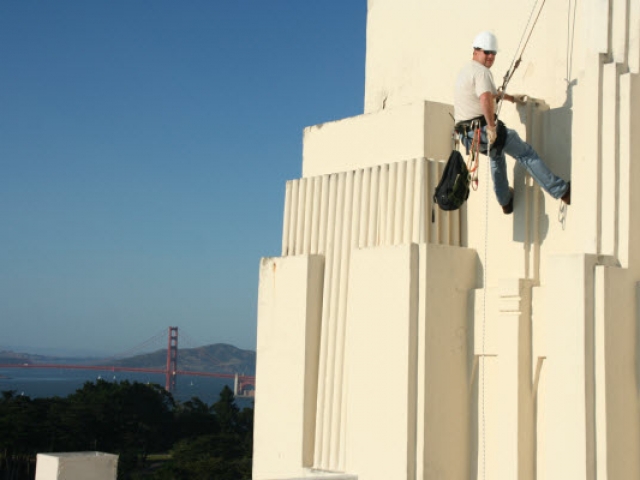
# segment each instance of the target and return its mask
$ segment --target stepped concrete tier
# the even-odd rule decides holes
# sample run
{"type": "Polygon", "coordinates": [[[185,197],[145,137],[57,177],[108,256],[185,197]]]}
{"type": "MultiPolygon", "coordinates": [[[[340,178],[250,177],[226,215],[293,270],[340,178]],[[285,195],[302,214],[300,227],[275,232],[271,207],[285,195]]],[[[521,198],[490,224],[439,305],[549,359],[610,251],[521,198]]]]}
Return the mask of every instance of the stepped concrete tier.
{"type": "Polygon", "coordinates": [[[593,480],[640,479],[640,311],[640,221],[640,188],[640,141],[640,90],[640,2],[617,0],[557,0],[546,4],[507,92],[528,94],[526,106],[503,105],[500,118],[536,148],[554,172],[573,183],[571,207],[547,195],[507,156],[510,182],[515,188],[514,215],[505,216],[494,198],[486,157],[480,161],[479,185],[461,211],[447,213],[433,208],[431,197],[451,148],[453,84],[459,69],[471,59],[471,43],[478,30],[494,30],[501,46],[493,70],[497,84],[510,66],[534,2],[487,0],[481,3],[426,0],[368,0],[364,114],[304,129],[303,177],[286,183],[281,257],[263,259],[260,268],[253,480],[336,477],[363,480],[593,480]]]}

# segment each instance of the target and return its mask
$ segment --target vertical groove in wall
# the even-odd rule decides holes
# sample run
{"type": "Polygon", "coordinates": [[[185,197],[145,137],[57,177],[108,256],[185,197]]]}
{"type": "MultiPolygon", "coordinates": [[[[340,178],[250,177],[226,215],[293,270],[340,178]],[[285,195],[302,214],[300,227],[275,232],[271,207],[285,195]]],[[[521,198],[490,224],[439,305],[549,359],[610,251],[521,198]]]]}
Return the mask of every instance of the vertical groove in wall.
{"type": "Polygon", "coordinates": [[[312,213],[314,198],[314,190],[315,178],[307,180],[305,187],[305,201],[303,219],[303,236],[301,252],[303,254],[311,254],[311,242],[312,230],[314,219],[312,213]]]}
{"type": "Polygon", "coordinates": [[[292,183],[295,181],[287,181],[285,189],[285,203],[283,215],[283,230],[281,250],[281,254],[283,257],[289,255],[288,247],[290,239],[289,240],[290,222],[290,211],[292,203],[291,195],[292,183]]]}
{"type": "Polygon", "coordinates": [[[602,86],[603,91],[602,102],[602,123],[603,127],[601,132],[602,164],[601,179],[602,185],[601,208],[601,248],[600,253],[613,256],[616,252],[615,234],[617,230],[616,219],[616,207],[617,187],[616,183],[617,171],[617,155],[618,155],[616,138],[617,134],[617,106],[618,102],[617,91],[617,65],[613,63],[603,65],[602,86]]]}
{"type": "Polygon", "coordinates": [[[421,159],[385,165],[344,173],[305,178],[287,182],[284,213],[282,255],[319,254],[325,256],[325,268],[319,356],[314,463],[315,468],[339,471],[345,466],[345,393],[348,387],[344,364],[348,281],[351,251],[356,248],[413,243],[435,243],[460,245],[460,214],[444,212],[436,208],[433,212],[436,221],[431,222],[433,190],[444,169],[444,162],[421,159]]]}
{"type": "Polygon", "coordinates": [[[332,275],[330,269],[332,264],[333,248],[333,239],[335,211],[335,198],[336,186],[335,175],[330,175],[327,182],[328,192],[326,199],[327,207],[325,217],[325,240],[324,251],[319,252],[325,254],[325,272],[324,277],[320,348],[318,382],[314,460],[314,466],[322,468],[326,460],[324,455],[327,450],[329,440],[325,421],[326,413],[325,399],[327,386],[331,380],[327,374],[327,356],[329,333],[327,326],[330,312],[331,285],[332,275]]]}
{"type": "Polygon", "coordinates": [[[388,189],[387,200],[387,219],[385,233],[385,245],[394,245],[394,234],[396,210],[397,175],[398,163],[393,164],[389,165],[388,189]]]}
{"type": "Polygon", "coordinates": [[[414,222],[413,217],[414,202],[415,190],[416,160],[413,160],[407,163],[406,169],[405,184],[404,188],[405,190],[403,220],[404,218],[403,225],[401,243],[405,244],[412,243],[414,222]]]}
{"type": "Polygon", "coordinates": [[[377,228],[374,243],[368,246],[377,245],[386,245],[386,237],[385,235],[387,222],[388,200],[388,183],[389,173],[388,164],[380,167],[380,175],[378,187],[379,204],[377,228]]]}
{"type": "Polygon", "coordinates": [[[370,195],[371,179],[371,169],[361,170],[361,183],[359,195],[360,199],[358,237],[357,242],[354,243],[354,248],[360,248],[365,246],[367,241],[369,216],[371,201],[370,195]]]}
{"type": "Polygon", "coordinates": [[[304,240],[305,214],[305,207],[306,193],[307,179],[304,178],[299,181],[298,187],[297,216],[296,221],[295,244],[294,251],[297,256],[303,254],[304,240]]]}
{"type": "MultiPolygon", "coordinates": [[[[411,234],[408,241],[415,243],[424,243],[424,236],[421,231],[424,227],[424,210],[428,208],[423,199],[425,197],[424,192],[424,162],[417,159],[413,161],[413,171],[411,177],[413,180],[413,185],[412,187],[413,195],[410,219],[412,219],[411,234]]],[[[430,200],[427,195],[426,200],[430,200]]]]}
{"type": "Polygon", "coordinates": [[[636,74],[640,73],[640,2],[636,1],[629,1],[628,28],[629,35],[628,46],[628,66],[630,73],[636,74]]]}
{"type": "Polygon", "coordinates": [[[338,341],[337,337],[339,318],[339,297],[341,288],[340,281],[340,275],[342,267],[341,259],[343,250],[342,245],[344,225],[343,219],[347,213],[345,208],[346,186],[346,173],[340,173],[338,177],[335,230],[334,241],[334,252],[330,268],[330,273],[332,277],[330,314],[327,322],[322,325],[329,329],[329,342],[327,364],[327,369],[329,381],[326,391],[326,397],[324,401],[327,406],[327,415],[325,415],[325,426],[328,436],[325,432],[325,439],[329,439],[324,453],[325,463],[331,469],[335,467],[336,451],[336,418],[337,414],[335,398],[340,394],[340,386],[337,382],[335,377],[338,352],[338,341]]]}
{"type": "Polygon", "coordinates": [[[329,175],[322,176],[321,189],[320,223],[319,228],[320,227],[317,253],[322,254],[326,253],[327,247],[328,217],[330,188],[330,179],[329,175]]]}
{"type": "Polygon", "coordinates": [[[422,174],[419,199],[420,206],[416,211],[420,216],[419,220],[420,230],[418,234],[420,237],[420,243],[427,243],[429,240],[430,228],[435,212],[435,206],[432,197],[433,193],[430,186],[431,164],[434,162],[421,162],[420,171],[421,169],[422,174]]]}
{"type": "Polygon", "coordinates": [[[351,239],[353,232],[353,225],[354,209],[354,172],[349,172],[346,176],[344,211],[342,233],[339,278],[339,286],[336,317],[336,335],[335,339],[336,347],[334,370],[334,378],[335,388],[332,400],[334,412],[332,420],[332,441],[331,464],[337,470],[342,470],[343,466],[341,461],[344,457],[342,439],[343,421],[342,412],[344,360],[345,335],[346,327],[346,314],[348,287],[348,280],[350,253],[352,248],[351,239]]]}
{"type": "Polygon", "coordinates": [[[349,247],[344,249],[345,256],[344,261],[345,267],[344,274],[341,280],[343,286],[341,298],[341,343],[340,348],[342,353],[342,357],[340,363],[341,373],[342,395],[338,400],[339,404],[340,417],[339,422],[340,428],[339,449],[337,463],[339,471],[345,471],[346,457],[346,419],[342,416],[346,411],[347,405],[348,385],[347,370],[345,366],[344,358],[346,347],[347,311],[348,287],[348,270],[350,263],[350,257],[352,250],[358,247],[360,240],[361,223],[360,219],[366,215],[366,209],[362,203],[369,197],[362,194],[363,186],[364,170],[359,170],[354,174],[352,216],[350,220],[351,228],[349,237],[349,241],[344,245],[349,247]]]}
{"type": "Polygon", "coordinates": [[[378,218],[378,214],[379,206],[378,208],[379,197],[378,193],[380,173],[380,167],[374,167],[371,173],[371,183],[369,188],[370,194],[368,219],[368,226],[366,242],[362,247],[374,245],[376,237],[378,218]]]}
{"type": "Polygon", "coordinates": [[[312,217],[311,221],[312,225],[311,229],[310,250],[310,254],[317,254],[319,250],[319,241],[321,225],[321,220],[322,190],[322,184],[324,177],[313,177],[313,183],[314,185],[312,210],[311,215],[312,217]]]}
{"type": "Polygon", "coordinates": [[[288,248],[289,254],[294,255],[296,254],[296,236],[298,229],[297,223],[300,217],[298,214],[298,209],[300,208],[299,197],[299,191],[300,181],[295,181],[292,185],[291,199],[292,205],[290,218],[290,222],[289,243],[288,248]]]}
{"type": "Polygon", "coordinates": [[[627,58],[627,54],[628,34],[627,30],[628,24],[628,0],[612,0],[612,18],[611,47],[613,60],[618,63],[626,64],[627,58]]]}
{"type": "Polygon", "coordinates": [[[407,164],[411,162],[403,162],[398,164],[397,172],[396,185],[395,213],[394,220],[394,235],[392,241],[393,244],[402,244],[407,242],[403,238],[405,216],[404,216],[406,205],[405,201],[406,177],[407,164]]]}
{"type": "MultiPolygon", "coordinates": [[[[619,123],[619,164],[620,172],[619,177],[618,236],[618,258],[623,268],[628,268],[629,264],[631,215],[630,199],[631,193],[631,188],[630,179],[633,179],[631,168],[631,142],[633,138],[633,133],[631,130],[631,108],[630,101],[625,102],[620,102],[619,123]]],[[[621,99],[631,99],[634,93],[632,90],[632,74],[625,74],[620,77],[620,90],[619,94],[621,99]]]]}
{"type": "Polygon", "coordinates": [[[603,212],[602,206],[603,192],[603,181],[602,177],[603,165],[603,148],[602,144],[603,130],[603,64],[600,60],[598,64],[597,87],[598,94],[597,101],[598,108],[597,112],[597,133],[596,138],[597,144],[596,155],[597,153],[596,164],[596,175],[597,180],[596,201],[597,210],[596,213],[596,223],[597,227],[596,234],[596,253],[602,253],[602,234],[603,212]]]}

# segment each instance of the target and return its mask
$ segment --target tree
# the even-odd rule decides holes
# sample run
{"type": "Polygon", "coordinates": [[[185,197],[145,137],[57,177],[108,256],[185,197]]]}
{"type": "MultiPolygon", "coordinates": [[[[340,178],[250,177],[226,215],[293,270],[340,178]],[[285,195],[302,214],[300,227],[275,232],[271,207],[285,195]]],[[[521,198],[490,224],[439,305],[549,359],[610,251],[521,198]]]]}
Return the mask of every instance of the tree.
{"type": "Polygon", "coordinates": [[[113,383],[99,380],[95,383],[87,383],[68,398],[67,413],[62,429],[75,432],[77,436],[70,446],[77,450],[100,450],[120,454],[119,471],[126,472],[132,470],[140,463],[144,464],[149,453],[168,450],[173,443],[173,415],[174,401],[170,394],[159,386],[126,381],[113,383]]]}
{"type": "Polygon", "coordinates": [[[31,476],[33,472],[33,459],[38,451],[45,447],[41,433],[41,428],[46,418],[45,414],[46,410],[42,402],[34,402],[28,396],[16,395],[16,391],[3,391],[0,400],[0,473],[4,473],[4,478],[10,480],[31,476]]]}
{"type": "Polygon", "coordinates": [[[178,478],[187,478],[195,480],[242,480],[251,478],[251,462],[252,446],[250,430],[253,422],[253,416],[249,409],[241,412],[236,404],[234,395],[230,388],[224,387],[217,402],[212,405],[210,409],[218,426],[218,431],[205,435],[185,438],[176,443],[172,451],[171,471],[178,478]]]}
{"type": "Polygon", "coordinates": [[[119,478],[132,480],[142,478],[161,480],[184,478],[196,480],[242,480],[251,478],[253,409],[239,411],[231,388],[225,387],[220,394],[219,400],[210,406],[196,398],[176,406],[171,395],[158,385],[125,382],[115,383],[99,380],[95,383],[87,382],[73,394],[65,398],[54,397],[33,400],[25,396],[18,396],[13,390],[0,393],[0,479],[5,480],[20,480],[33,479],[36,452],[53,452],[99,450],[119,454],[119,478]],[[144,465],[149,453],[165,453],[170,451],[173,457],[163,459],[164,464],[144,465]]]}

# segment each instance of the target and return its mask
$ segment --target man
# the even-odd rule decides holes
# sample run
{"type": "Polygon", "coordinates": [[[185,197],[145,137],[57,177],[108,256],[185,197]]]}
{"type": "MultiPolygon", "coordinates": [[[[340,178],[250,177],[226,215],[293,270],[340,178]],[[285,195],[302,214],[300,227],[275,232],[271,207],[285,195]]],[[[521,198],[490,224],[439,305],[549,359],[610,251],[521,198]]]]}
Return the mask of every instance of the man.
{"type": "Polygon", "coordinates": [[[490,32],[480,32],[473,41],[473,60],[460,71],[455,86],[454,108],[456,128],[464,145],[469,149],[476,127],[481,127],[481,145],[491,144],[490,161],[495,194],[505,214],[512,214],[514,190],[509,187],[506,168],[505,153],[515,158],[544,190],[556,199],[560,198],[565,204],[570,204],[570,184],[555,175],[546,165],[531,146],[522,140],[514,130],[505,128],[501,122],[496,122],[496,99],[501,97],[512,102],[522,101],[521,99],[504,93],[498,93],[490,69],[494,62],[498,50],[496,37],[490,32]]]}

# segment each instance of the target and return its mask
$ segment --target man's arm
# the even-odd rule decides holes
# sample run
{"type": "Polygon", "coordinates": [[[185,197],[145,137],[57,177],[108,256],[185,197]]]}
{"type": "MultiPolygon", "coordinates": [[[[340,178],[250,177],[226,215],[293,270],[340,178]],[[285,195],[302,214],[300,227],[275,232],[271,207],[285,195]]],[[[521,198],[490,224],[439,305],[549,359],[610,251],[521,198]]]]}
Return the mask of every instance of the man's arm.
{"type": "Polygon", "coordinates": [[[517,94],[519,95],[510,95],[506,93],[498,93],[494,95],[494,99],[498,100],[498,99],[502,98],[511,102],[511,103],[515,103],[522,104],[526,103],[527,97],[527,95],[517,94]]]}
{"type": "Polygon", "coordinates": [[[479,98],[482,111],[488,126],[495,128],[495,107],[494,96],[491,92],[487,91],[482,94],[479,98]]]}

